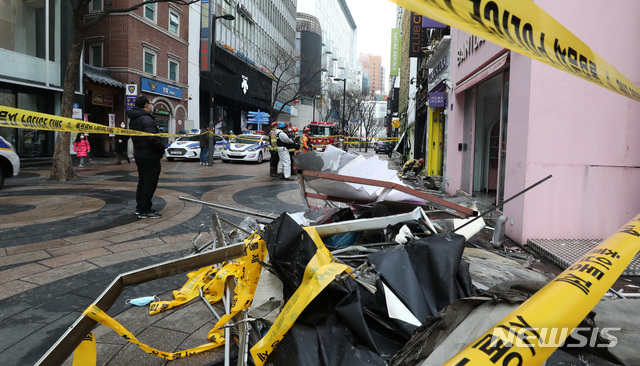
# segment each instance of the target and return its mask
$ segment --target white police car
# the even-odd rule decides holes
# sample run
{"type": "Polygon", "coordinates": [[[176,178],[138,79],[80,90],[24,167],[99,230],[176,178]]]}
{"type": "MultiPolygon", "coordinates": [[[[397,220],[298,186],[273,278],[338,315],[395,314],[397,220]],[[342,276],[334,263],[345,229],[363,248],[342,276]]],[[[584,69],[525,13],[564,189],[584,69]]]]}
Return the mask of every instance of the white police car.
{"type": "Polygon", "coordinates": [[[271,156],[269,150],[269,140],[268,136],[256,134],[240,134],[235,137],[229,142],[228,146],[222,149],[221,156],[221,160],[226,163],[230,161],[246,161],[260,163],[265,160],[269,160],[271,156]]]}
{"type": "MultiPolygon", "coordinates": [[[[200,130],[192,130],[187,134],[178,138],[166,147],[165,152],[165,156],[168,161],[172,161],[176,158],[199,159],[201,150],[200,145],[200,130]]],[[[214,159],[221,157],[221,152],[224,146],[228,145],[228,143],[222,136],[214,135],[215,146],[213,154],[214,159]]]]}
{"type": "Polygon", "coordinates": [[[5,178],[13,177],[18,175],[20,166],[20,160],[13,147],[10,143],[0,136],[0,190],[4,186],[4,182],[5,178]]]}

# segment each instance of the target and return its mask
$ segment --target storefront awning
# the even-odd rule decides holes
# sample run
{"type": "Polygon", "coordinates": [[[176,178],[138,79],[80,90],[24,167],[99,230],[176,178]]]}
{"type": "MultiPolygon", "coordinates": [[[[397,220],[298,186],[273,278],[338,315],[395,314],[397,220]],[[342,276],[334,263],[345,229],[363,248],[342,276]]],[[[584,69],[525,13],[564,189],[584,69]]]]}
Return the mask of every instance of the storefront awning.
{"type": "Polygon", "coordinates": [[[106,68],[101,68],[86,64],[84,64],[84,76],[91,80],[91,81],[95,83],[109,86],[119,88],[125,88],[124,84],[111,78],[110,70],[106,68]]]}
{"type": "Polygon", "coordinates": [[[504,67],[507,63],[509,54],[509,52],[507,52],[499,57],[477,72],[466,78],[457,83],[454,88],[455,92],[457,93],[461,92],[478,83],[504,67]]]}

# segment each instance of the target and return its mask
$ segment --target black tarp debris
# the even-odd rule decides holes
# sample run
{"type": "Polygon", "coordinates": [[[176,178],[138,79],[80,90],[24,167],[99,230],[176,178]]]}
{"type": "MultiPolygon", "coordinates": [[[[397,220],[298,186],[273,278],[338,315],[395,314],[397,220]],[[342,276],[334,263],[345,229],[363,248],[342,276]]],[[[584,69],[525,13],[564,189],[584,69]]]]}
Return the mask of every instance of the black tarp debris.
{"type": "MultiPolygon", "coordinates": [[[[456,234],[438,234],[425,237],[402,246],[398,245],[369,256],[373,267],[378,273],[376,286],[378,290],[373,294],[351,276],[345,276],[333,282],[307,306],[267,361],[276,365],[358,365],[385,364],[408,340],[416,326],[390,317],[383,286],[388,286],[415,315],[422,319],[435,313],[458,298],[472,294],[468,266],[460,265],[465,238],[456,234]]],[[[284,284],[284,297],[286,301],[301,283],[306,265],[316,252],[316,245],[304,230],[289,215],[283,214],[264,230],[264,237],[270,257],[270,265],[284,284]]],[[[427,228],[417,223],[408,223],[414,228],[427,228]]]]}

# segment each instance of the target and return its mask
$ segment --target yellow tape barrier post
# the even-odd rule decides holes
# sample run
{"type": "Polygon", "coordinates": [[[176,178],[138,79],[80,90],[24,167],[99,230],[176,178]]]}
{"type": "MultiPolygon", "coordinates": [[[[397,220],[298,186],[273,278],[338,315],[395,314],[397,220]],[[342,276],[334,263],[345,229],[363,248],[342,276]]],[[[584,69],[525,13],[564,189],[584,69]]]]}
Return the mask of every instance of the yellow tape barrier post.
{"type": "Polygon", "coordinates": [[[311,237],[318,249],[316,253],[306,266],[302,282],[300,286],[285,305],[281,312],[265,336],[256,344],[252,347],[250,351],[256,366],[262,366],[284,336],[307,305],[327,286],[334,280],[336,276],[344,272],[350,272],[350,268],[345,265],[332,262],[332,256],[313,227],[306,227],[304,228],[311,237]]]}
{"type": "Polygon", "coordinates": [[[564,342],[571,332],[588,314],[622,273],[640,249],[640,214],[606,240],[585,255],[498,323],[448,361],[445,366],[496,365],[540,365],[564,342]]]}
{"type": "Polygon", "coordinates": [[[593,50],[532,1],[526,0],[391,0],[402,7],[475,35],[574,75],[636,101],[640,101],[640,89],[593,50]]]}

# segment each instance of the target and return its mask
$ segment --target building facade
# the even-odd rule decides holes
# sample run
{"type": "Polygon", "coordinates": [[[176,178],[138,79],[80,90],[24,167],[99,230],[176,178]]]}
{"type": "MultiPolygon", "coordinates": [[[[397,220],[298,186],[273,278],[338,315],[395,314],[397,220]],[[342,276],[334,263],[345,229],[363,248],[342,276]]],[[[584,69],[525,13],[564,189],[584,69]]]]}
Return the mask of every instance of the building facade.
{"type": "MultiPolygon", "coordinates": [[[[68,0],[45,0],[37,2],[29,2],[18,0],[11,0],[0,3],[0,79],[0,105],[51,114],[59,114],[63,83],[71,41],[71,13],[68,0]]],[[[52,156],[55,142],[55,132],[41,130],[19,129],[0,127],[0,135],[13,144],[21,158],[52,156]]],[[[78,103],[82,102],[80,85],[76,90],[78,103]]]]}
{"type": "MultiPolygon", "coordinates": [[[[136,96],[126,90],[125,85],[138,91],[134,94],[147,96],[154,106],[152,112],[159,127],[169,133],[177,133],[188,128],[187,122],[189,118],[188,105],[188,25],[190,21],[188,7],[171,3],[149,3],[129,13],[112,13],[98,23],[87,32],[85,42],[84,62],[85,66],[84,79],[85,93],[83,114],[91,122],[106,125],[120,126],[120,122],[129,122],[126,113],[131,107],[136,96]]],[[[89,136],[93,154],[110,156],[113,151],[112,137],[97,134],[89,136]]],[[[134,5],[134,0],[125,5],[134,5]]]]}
{"type": "MultiPolygon", "coordinates": [[[[636,193],[636,183],[640,178],[640,146],[634,143],[640,136],[640,104],[632,100],[542,63],[523,56],[459,30],[452,30],[450,71],[453,90],[446,105],[449,115],[446,143],[446,171],[443,186],[447,193],[471,195],[493,193],[500,210],[506,217],[506,235],[522,244],[531,239],[601,239],[609,236],[640,211],[640,198],[636,193]],[[549,175],[551,179],[505,205],[500,203],[549,175]]],[[[536,3],[637,85],[640,80],[640,71],[637,66],[640,50],[629,46],[639,36],[632,17],[640,12],[640,3],[617,1],[605,4],[594,0],[557,2],[545,0],[536,3]],[[594,22],[625,24],[630,25],[615,35],[593,26],[594,22]],[[567,10],[581,8],[579,18],[567,10]],[[615,14],[607,10],[613,7],[617,9],[615,14]]]]}
{"type": "MultiPolygon", "coordinates": [[[[208,43],[205,47],[201,41],[190,46],[198,48],[200,57],[195,62],[200,65],[200,80],[199,84],[200,106],[199,125],[206,126],[212,123],[218,133],[238,133],[247,128],[248,112],[268,112],[273,105],[277,108],[290,97],[285,91],[274,98],[274,81],[281,70],[279,62],[283,54],[294,55],[295,47],[296,0],[280,0],[272,1],[260,0],[248,1],[243,3],[224,0],[211,0],[211,21],[215,28],[213,50],[208,43]],[[210,50],[215,60],[208,65],[203,65],[201,57],[210,50]],[[215,111],[214,121],[210,121],[210,103],[212,90],[214,95],[215,111]],[[233,15],[233,20],[218,19],[214,21],[214,16],[233,15]],[[210,69],[213,69],[214,79],[210,78],[210,69]]],[[[295,111],[291,106],[286,106],[278,118],[288,120],[295,111]]],[[[284,70],[285,76],[293,79],[295,75],[295,68],[284,70]]],[[[209,2],[202,2],[201,14],[208,14],[209,2]]],[[[207,19],[200,22],[202,28],[208,29],[207,19]]],[[[265,126],[252,126],[253,129],[265,129],[265,126]]]]}
{"type": "Polygon", "coordinates": [[[360,82],[356,76],[357,70],[356,63],[357,27],[345,0],[332,0],[328,1],[316,0],[299,0],[297,4],[299,13],[309,14],[317,19],[322,30],[322,76],[323,90],[320,96],[301,97],[300,108],[307,109],[297,118],[292,119],[292,123],[300,128],[308,124],[313,118],[309,119],[310,115],[322,115],[324,110],[331,108],[334,112],[329,113],[332,122],[340,122],[342,109],[337,102],[326,97],[329,91],[335,94],[342,93],[343,81],[334,79],[346,79],[347,90],[360,89],[360,82]],[[309,108],[313,113],[307,113],[309,108]],[[329,105],[333,101],[333,105],[329,105]]]}

